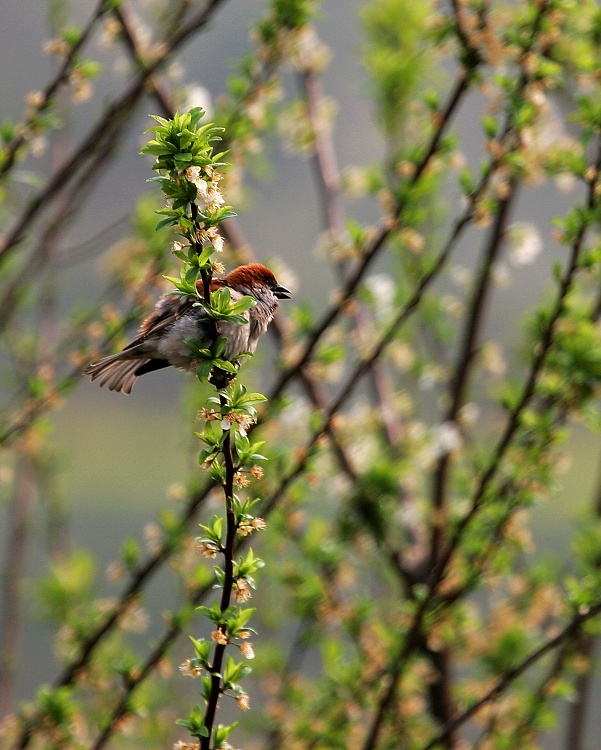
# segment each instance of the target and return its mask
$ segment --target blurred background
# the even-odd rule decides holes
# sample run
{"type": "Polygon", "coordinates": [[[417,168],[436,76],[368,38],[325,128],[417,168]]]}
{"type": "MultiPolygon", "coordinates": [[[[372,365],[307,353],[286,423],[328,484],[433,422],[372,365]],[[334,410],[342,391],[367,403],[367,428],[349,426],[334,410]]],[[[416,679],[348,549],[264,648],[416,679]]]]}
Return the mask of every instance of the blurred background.
{"type": "MultiPolygon", "coordinates": [[[[169,369],[142,378],[130,397],[108,392],[84,378],[78,379],[47,427],[53,476],[51,485],[54,523],[60,518],[60,531],[53,530],[47,501],[30,492],[23,548],[22,627],[18,647],[17,699],[31,699],[37,686],[56,677],[58,665],[50,658],[56,633],[44,620],[35,582],[55,541],[48,539],[55,531],[68,549],[87,548],[98,563],[93,576],[101,596],[115,596],[116,586],[104,573],[119,556],[124,537],[141,539],[164,505],[177,509],[182,487],[195,470],[197,445],[192,436],[196,403],[189,377],[169,369]]],[[[49,305],[40,312],[24,311],[23,336],[28,326],[48,327],[49,348],[60,334],[64,316],[102,301],[122,252],[131,252],[134,217],[140,213],[140,196],[147,195],[146,216],[159,201],[148,158],[139,155],[152,114],[160,114],[156,98],[148,92],[127,115],[127,125],[97,179],[92,182],[74,216],[67,216],[52,245],[53,256],[44,268],[49,305]]],[[[239,229],[257,259],[271,266],[294,293],[293,303],[281,310],[282,320],[296,308],[312,310],[315,318],[333,302],[337,275],[325,261],[327,243],[320,226],[324,200],[313,187],[312,155],[288,148],[284,124],[266,135],[262,153],[254,160],[233,200],[239,229]]],[[[516,236],[497,266],[498,280],[482,339],[496,342],[491,352],[503,374],[520,371],[525,346],[522,319],[534,302],[553,290],[552,264],[565,260],[566,250],[554,240],[552,217],[583,196],[583,188],[566,180],[525,186],[511,221],[516,236]]],[[[331,110],[336,158],[347,183],[360,171],[386,158],[387,147],[364,62],[365,37],[359,12],[367,4],[362,0],[330,0],[321,4],[313,25],[330,58],[321,80],[331,110]]],[[[57,70],[57,56],[48,53],[48,40],[55,39],[64,20],[84,27],[96,4],[89,0],[44,3],[4,0],[0,6],[0,120],[19,122],[28,106],[26,95],[42,90],[57,70]]],[[[231,0],[220,5],[207,26],[181,46],[160,75],[177,94],[179,106],[203,104],[210,113],[228,89],[228,81],[253,48],[252,26],[270,5],[263,0],[231,0]]],[[[92,36],[85,54],[101,66],[80,102],[60,93],[59,110],[64,126],[45,135],[39,150],[17,166],[13,183],[1,211],[6,234],[18,210],[87,133],[101,111],[124,86],[133,69],[131,60],[106,29],[92,36]]],[[[529,512],[537,555],[555,554],[568,570],[572,532],[594,501],[598,479],[599,440],[577,425],[565,450],[565,470],[544,506],[529,512]]],[[[452,126],[466,165],[476,169],[485,151],[481,122],[484,94],[477,90],[468,94],[452,126]]],[[[455,296],[464,273],[472,271],[483,229],[474,226],[465,232],[454,257],[453,274],[438,283],[437,296],[455,296]]],[[[463,199],[454,180],[443,181],[442,199],[435,204],[423,234],[434,242],[445,233],[463,199]]],[[[166,12],[159,1],[139,0],[126,4],[139,39],[157,37],[166,12]]],[[[0,460],[0,528],[8,530],[18,461],[7,450],[0,460]]],[[[274,379],[276,348],[272,339],[246,368],[249,385],[265,391],[274,379]]],[[[565,117],[572,105],[567,95],[559,94],[550,101],[547,138],[572,139],[573,124],[565,117]]],[[[364,225],[376,224],[382,211],[376,197],[345,192],[346,213],[364,225]]],[[[450,59],[424,68],[423,87],[445,93],[456,72],[456,63],[450,59]]],[[[6,366],[0,387],[7,415],[20,395],[19,367],[6,366]]],[[[176,598],[163,573],[152,586],[150,599],[157,612],[172,606],[176,598]]],[[[384,255],[369,272],[376,282],[398,271],[394,259],[384,255]]],[[[299,95],[298,72],[288,67],[282,77],[286,98],[299,95]]],[[[43,231],[42,221],[32,225],[26,247],[33,247],[43,231]]],[[[160,634],[163,622],[151,619],[144,637],[151,640],[160,634]]],[[[2,353],[8,364],[15,365],[15,342],[9,340],[2,353]]],[[[7,559],[8,535],[0,534],[0,559],[7,559]]],[[[57,371],[68,373],[75,361],[58,359],[57,371]]],[[[124,308],[114,291],[108,291],[107,304],[124,308]]],[[[166,288],[159,281],[148,292],[153,300],[166,288]]],[[[125,341],[137,325],[132,323],[117,341],[125,341]]],[[[564,747],[558,739],[550,738],[545,748],[564,747]]],[[[236,265],[235,254],[225,256],[228,267],[236,265]]]]}

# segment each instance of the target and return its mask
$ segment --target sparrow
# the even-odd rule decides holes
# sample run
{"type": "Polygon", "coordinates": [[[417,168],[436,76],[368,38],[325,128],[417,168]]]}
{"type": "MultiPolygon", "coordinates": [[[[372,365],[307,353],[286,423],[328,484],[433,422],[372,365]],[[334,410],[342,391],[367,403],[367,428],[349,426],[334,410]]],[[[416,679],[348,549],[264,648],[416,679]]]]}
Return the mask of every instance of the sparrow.
{"type": "MultiPolygon", "coordinates": [[[[210,348],[214,342],[214,328],[204,308],[193,297],[167,293],[160,298],[154,310],[140,325],[137,337],[120,352],[90,364],[83,372],[93,380],[99,379],[100,386],[108,385],[109,390],[130,394],[138,376],[170,366],[193,372],[199,363],[186,341],[194,341],[202,348],[210,348]]],[[[256,304],[244,313],[247,323],[237,324],[223,320],[216,322],[218,336],[228,339],[220,358],[232,361],[244,353],[254,353],[259,339],[266,331],[278,307],[278,300],[290,298],[290,290],[279,284],[271,270],[261,264],[254,263],[238,267],[227,275],[211,280],[211,292],[221,288],[229,288],[232,302],[240,300],[244,296],[251,296],[256,304]]],[[[202,297],[202,280],[198,280],[197,289],[202,297]]]]}

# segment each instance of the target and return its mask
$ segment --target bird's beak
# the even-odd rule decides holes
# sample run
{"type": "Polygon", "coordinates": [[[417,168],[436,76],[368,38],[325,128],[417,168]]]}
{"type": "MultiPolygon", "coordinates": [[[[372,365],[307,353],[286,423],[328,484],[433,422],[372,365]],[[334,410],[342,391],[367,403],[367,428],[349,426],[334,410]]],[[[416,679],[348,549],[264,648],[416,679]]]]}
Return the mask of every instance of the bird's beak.
{"type": "Polygon", "coordinates": [[[291,292],[285,287],[281,285],[277,285],[277,286],[273,288],[273,292],[278,299],[289,299],[291,296],[291,292]]]}

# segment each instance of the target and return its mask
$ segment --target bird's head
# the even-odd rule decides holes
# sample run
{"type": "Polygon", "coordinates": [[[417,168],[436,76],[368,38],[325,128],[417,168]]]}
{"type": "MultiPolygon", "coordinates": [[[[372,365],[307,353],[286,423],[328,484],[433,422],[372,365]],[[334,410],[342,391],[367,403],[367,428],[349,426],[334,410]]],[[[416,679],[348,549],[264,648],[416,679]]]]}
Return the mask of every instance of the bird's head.
{"type": "Polygon", "coordinates": [[[287,299],[291,297],[291,292],[285,287],[279,284],[275,276],[271,270],[262,264],[254,263],[238,267],[227,275],[213,281],[220,286],[226,286],[259,299],[263,298],[266,292],[270,292],[278,299],[287,299]]]}

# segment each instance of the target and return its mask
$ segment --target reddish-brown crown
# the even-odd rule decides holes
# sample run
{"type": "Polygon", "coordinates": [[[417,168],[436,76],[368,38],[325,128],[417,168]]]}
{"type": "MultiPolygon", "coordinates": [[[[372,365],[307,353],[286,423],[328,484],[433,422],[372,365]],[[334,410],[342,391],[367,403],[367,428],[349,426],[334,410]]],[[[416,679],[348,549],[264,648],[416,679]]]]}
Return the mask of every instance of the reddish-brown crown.
{"type": "Polygon", "coordinates": [[[233,288],[240,287],[248,287],[264,285],[270,287],[277,286],[277,281],[272,271],[262,264],[252,263],[237,268],[224,277],[214,280],[220,285],[226,285],[233,288]]]}

